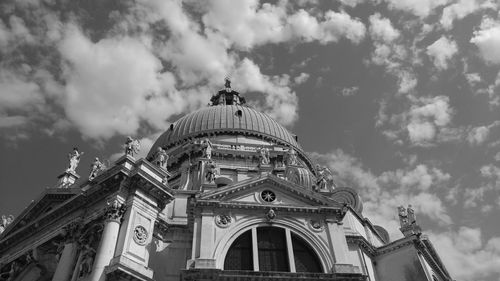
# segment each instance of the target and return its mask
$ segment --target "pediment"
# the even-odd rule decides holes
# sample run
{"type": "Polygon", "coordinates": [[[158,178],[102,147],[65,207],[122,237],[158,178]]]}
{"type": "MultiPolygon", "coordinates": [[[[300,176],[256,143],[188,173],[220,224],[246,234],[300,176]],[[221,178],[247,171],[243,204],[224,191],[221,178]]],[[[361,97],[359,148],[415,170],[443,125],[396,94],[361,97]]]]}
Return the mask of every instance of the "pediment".
{"type": "Polygon", "coordinates": [[[264,205],[310,207],[329,206],[333,207],[342,205],[314,191],[309,190],[304,187],[272,175],[266,175],[249,179],[239,182],[201,194],[198,200],[215,201],[226,203],[257,205],[264,205]]]}
{"type": "Polygon", "coordinates": [[[14,220],[4,231],[1,236],[6,237],[9,233],[14,232],[18,229],[35,221],[39,218],[50,212],[54,210],[64,202],[81,192],[80,188],[48,188],[35,200],[17,217],[14,220]]]}

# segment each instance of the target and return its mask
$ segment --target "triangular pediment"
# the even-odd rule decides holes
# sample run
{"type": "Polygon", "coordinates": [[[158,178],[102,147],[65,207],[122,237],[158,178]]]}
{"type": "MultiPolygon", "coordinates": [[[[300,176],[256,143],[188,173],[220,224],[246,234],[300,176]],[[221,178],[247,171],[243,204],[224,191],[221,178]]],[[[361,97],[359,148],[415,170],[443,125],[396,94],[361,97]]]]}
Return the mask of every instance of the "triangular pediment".
{"type": "Polygon", "coordinates": [[[341,206],[340,204],[314,191],[309,190],[304,187],[283,179],[277,177],[273,175],[264,175],[239,182],[201,194],[198,200],[215,201],[223,203],[249,204],[252,205],[266,205],[306,207],[311,207],[328,206],[332,207],[341,206]]]}
{"type": "Polygon", "coordinates": [[[9,235],[9,233],[14,232],[18,229],[35,221],[39,218],[50,212],[54,210],[64,202],[81,192],[80,188],[47,188],[37,199],[32,201],[24,211],[17,217],[14,220],[6,229],[1,236],[5,237],[9,235]]]}

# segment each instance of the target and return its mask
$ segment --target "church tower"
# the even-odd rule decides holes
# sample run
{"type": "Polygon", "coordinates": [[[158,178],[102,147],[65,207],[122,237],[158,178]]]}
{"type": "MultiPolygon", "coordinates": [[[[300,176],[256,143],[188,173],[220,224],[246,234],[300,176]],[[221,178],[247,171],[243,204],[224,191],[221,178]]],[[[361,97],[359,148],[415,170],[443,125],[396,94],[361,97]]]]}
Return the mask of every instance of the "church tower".
{"type": "Polygon", "coordinates": [[[134,155],[139,147],[137,141],[128,137],[123,156],[107,168],[96,158],[89,178],[79,180],[75,170],[79,160],[70,155],[70,166],[56,187],[47,189],[0,234],[0,280],[51,280],[55,281],[154,280],[160,281],[197,280],[332,280],[408,281],[413,280],[446,281],[451,279],[431,243],[419,229],[412,207],[398,209],[404,238],[390,242],[387,231],[364,217],[361,199],[353,188],[338,186],[331,171],[314,163],[300,146],[295,135],[267,115],[247,105],[243,96],[231,88],[230,80],[226,79],[225,88],[213,95],[209,106],[184,116],[172,124],[155,142],[146,158],[136,159],[134,155]]]}

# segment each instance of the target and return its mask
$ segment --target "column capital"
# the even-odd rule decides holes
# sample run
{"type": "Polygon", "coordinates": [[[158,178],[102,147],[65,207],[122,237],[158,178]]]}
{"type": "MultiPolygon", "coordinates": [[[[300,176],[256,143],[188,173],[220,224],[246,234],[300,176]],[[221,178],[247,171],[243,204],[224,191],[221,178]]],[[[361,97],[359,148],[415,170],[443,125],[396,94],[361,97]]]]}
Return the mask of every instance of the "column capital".
{"type": "Polygon", "coordinates": [[[115,200],[111,202],[107,202],[108,206],[105,208],[105,212],[104,216],[107,221],[114,221],[120,223],[121,223],[122,218],[126,210],[126,206],[122,203],[120,203],[116,198],[115,200]]]}

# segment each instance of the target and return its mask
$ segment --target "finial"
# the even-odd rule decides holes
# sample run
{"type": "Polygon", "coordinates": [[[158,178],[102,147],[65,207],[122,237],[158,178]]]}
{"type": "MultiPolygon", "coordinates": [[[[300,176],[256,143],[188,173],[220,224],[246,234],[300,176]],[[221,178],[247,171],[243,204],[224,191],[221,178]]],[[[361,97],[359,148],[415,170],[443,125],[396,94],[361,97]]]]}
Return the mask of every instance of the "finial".
{"type": "Polygon", "coordinates": [[[217,92],[217,94],[213,95],[210,101],[211,101],[211,105],[241,105],[246,103],[245,99],[242,97],[240,97],[240,94],[232,89],[231,86],[231,81],[229,76],[226,76],[224,80],[225,82],[224,87],[225,88],[217,92]]]}
{"type": "Polygon", "coordinates": [[[231,88],[231,81],[229,76],[226,76],[224,80],[225,82],[225,86],[226,90],[231,88]]]}

